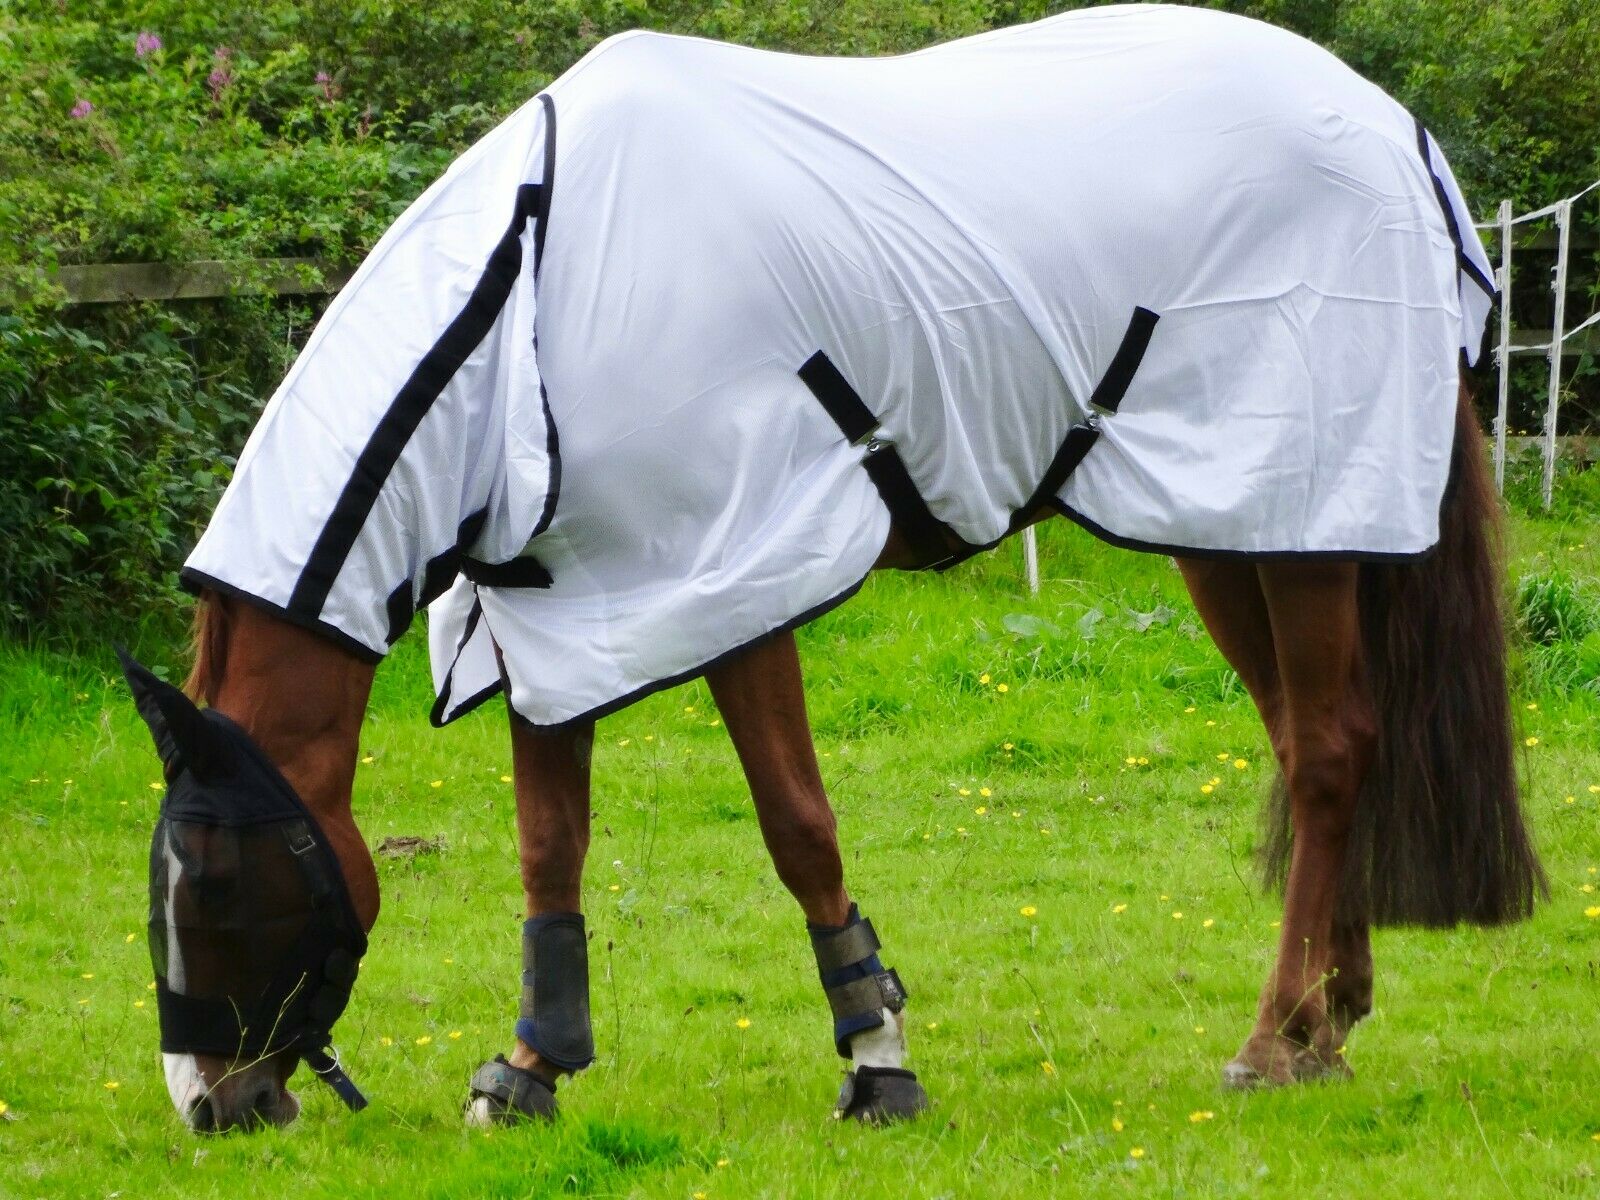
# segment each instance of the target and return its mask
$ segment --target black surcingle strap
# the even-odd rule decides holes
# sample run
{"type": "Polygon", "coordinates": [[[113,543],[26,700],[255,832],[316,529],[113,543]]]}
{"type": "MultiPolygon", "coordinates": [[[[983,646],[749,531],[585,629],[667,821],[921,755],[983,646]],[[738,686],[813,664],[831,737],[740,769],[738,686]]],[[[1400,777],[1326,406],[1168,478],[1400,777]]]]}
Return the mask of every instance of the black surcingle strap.
{"type": "Polygon", "coordinates": [[[587,940],[583,917],[578,913],[549,913],[529,918],[523,925],[523,965],[520,1015],[515,1027],[516,1036],[555,1068],[572,1071],[584,1069],[594,1061],[594,1048],[590,1018],[587,960],[587,940]]]}
{"type": "Polygon", "coordinates": [[[862,917],[853,903],[844,926],[808,925],[820,977],[834,1017],[834,1036],[837,1053],[844,1058],[850,1058],[849,1038],[856,1033],[884,1025],[883,1010],[898,1013],[904,1008],[908,995],[894,970],[884,968],[876,952],[882,948],[870,921],[862,917]]]}

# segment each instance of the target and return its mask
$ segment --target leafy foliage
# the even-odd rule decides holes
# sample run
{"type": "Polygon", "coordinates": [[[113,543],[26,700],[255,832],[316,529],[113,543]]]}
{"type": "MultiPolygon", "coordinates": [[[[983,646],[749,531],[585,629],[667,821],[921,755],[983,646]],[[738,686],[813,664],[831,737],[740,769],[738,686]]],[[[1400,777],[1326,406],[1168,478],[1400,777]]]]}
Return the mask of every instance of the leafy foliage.
{"type": "MultiPolygon", "coordinates": [[[[128,308],[109,314],[61,308],[51,274],[62,264],[299,256],[353,262],[453,157],[608,34],[640,26],[808,53],[889,54],[1076,6],[1039,0],[732,0],[712,7],[684,0],[438,0],[424,5],[382,0],[323,6],[304,0],[187,4],[174,0],[15,0],[0,8],[0,297],[11,296],[0,334],[0,623],[14,627],[70,613],[149,604],[167,594],[173,569],[216,496],[251,419],[310,324],[301,304],[236,301],[128,308]]],[[[1512,196],[1524,208],[1567,193],[1600,174],[1600,10],[1586,0],[1210,0],[1215,5],[1285,25],[1322,42],[1413,108],[1439,137],[1470,196],[1512,196]]]]}

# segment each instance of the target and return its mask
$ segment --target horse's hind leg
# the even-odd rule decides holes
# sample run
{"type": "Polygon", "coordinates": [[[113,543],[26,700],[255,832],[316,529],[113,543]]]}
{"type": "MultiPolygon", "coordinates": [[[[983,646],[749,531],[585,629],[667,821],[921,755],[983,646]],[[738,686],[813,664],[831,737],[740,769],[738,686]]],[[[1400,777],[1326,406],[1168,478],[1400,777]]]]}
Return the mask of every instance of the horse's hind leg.
{"type": "Polygon", "coordinates": [[[472,1079],[467,1118],[477,1124],[528,1117],[543,1118],[555,1115],[555,1085],[560,1076],[585,1068],[593,1058],[587,977],[587,944],[581,909],[581,876],[590,838],[590,761],[593,739],[592,722],[551,732],[539,732],[512,717],[512,737],[518,837],[527,918],[523,927],[523,969],[520,1013],[512,1055],[487,1062],[472,1079]]]}
{"type": "Polygon", "coordinates": [[[797,900],[805,915],[823,986],[833,1010],[835,1050],[854,1065],[838,1102],[836,1114],[873,1122],[914,1117],[928,1101],[913,1073],[904,1069],[904,993],[894,972],[885,970],[878,957],[879,944],[870,922],[862,918],[846,894],[834,816],[823,786],[807,717],[799,661],[793,635],[784,631],[709,669],[706,677],[745,772],[764,839],[780,878],[797,900]]]}
{"type": "Polygon", "coordinates": [[[1372,966],[1366,928],[1333,924],[1347,837],[1359,787],[1370,761],[1373,733],[1371,709],[1362,673],[1353,564],[1261,564],[1180,561],[1187,585],[1210,632],[1254,698],[1285,775],[1294,834],[1277,964],[1263,992],[1256,1027],[1224,1075],[1231,1087],[1286,1082],[1348,1071],[1340,1052],[1350,1026],[1370,1009],[1372,966]]]}

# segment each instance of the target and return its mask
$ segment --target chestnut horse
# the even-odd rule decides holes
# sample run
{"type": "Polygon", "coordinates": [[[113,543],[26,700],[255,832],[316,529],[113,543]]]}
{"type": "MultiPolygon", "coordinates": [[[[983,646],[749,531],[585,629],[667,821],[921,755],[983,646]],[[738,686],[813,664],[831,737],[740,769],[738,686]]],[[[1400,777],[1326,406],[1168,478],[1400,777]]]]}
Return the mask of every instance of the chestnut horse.
{"type": "MultiPolygon", "coordinates": [[[[1504,665],[1496,502],[1487,478],[1481,439],[1463,386],[1438,548],[1418,563],[1180,559],[1178,565],[1204,625],[1250,692],[1282,769],[1268,863],[1286,885],[1280,943],[1250,1030],[1222,1076],[1229,1088],[1281,1085],[1350,1074],[1344,1050],[1351,1029],[1372,1007],[1373,972],[1368,930],[1375,925],[1497,924],[1526,916],[1544,881],[1518,811],[1504,665]]],[[[188,694],[233,720],[280,770],[330,843],[360,923],[369,930],[379,913],[379,878],[350,806],[358,740],[375,668],[341,646],[250,604],[209,591],[200,597],[188,694]]],[[[784,631],[709,669],[706,677],[746,775],[768,851],[814,933],[845,928],[852,914],[832,812],[813,751],[794,636],[784,631]]],[[[544,733],[511,718],[522,883],[528,917],[578,913],[590,827],[591,721],[544,733]]],[[[167,1055],[172,1097],[191,1127],[209,1130],[293,1119],[299,1105],[286,1088],[299,1056],[289,1049],[242,1061],[212,1055],[167,1055]]],[[[840,1110],[871,1121],[912,1115],[927,1102],[904,1068],[903,1015],[889,1004],[880,1023],[842,1039],[841,1051],[879,1083],[865,1103],[844,1098],[840,1110]]],[[[519,1038],[498,1066],[513,1085],[499,1094],[476,1088],[468,1116],[480,1121],[552,1112],[555,1080],[573,1069],[519,1038]]],[[[900,538],[892,534],[879,566],[904,565],[900,538]]]]}

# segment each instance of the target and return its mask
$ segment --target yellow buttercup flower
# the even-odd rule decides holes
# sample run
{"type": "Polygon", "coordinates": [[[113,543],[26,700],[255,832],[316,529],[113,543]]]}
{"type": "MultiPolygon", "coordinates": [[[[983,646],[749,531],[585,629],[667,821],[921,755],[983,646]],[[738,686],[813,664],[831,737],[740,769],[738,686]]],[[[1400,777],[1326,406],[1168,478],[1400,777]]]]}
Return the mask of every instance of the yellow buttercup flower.
{"type": "Polygon", "coordinates": [[[1041,1067],[1044,1073],[1048,1076],[1054,1076],[1057,1070],[1050,1061],[1046,1060],[1041,1063],[1041,1067]]]}
{"type": "Polygon", "coordinates": [[[458,1030],[454,1030],[449,1032],[448,1036],[451,1041],[458,1040],[463,1036],[462,1031],[458,1030]]]}
{"type": "Polygon", "coordinates": [[[501,774],[499,778],[500,782],[505,783],[513,783],[513,776],[505,774],[501,774]]]}
{"type": "Polygon", "coordinates": [[[751,1026],[750,1018],[741,1016],[735,1022],[737,1028],[742,1030],[747,1029],[751,1026]]]}
{"type": "Polygon", "coordinates": [[[1037,910],[1035,906],[1031,905],[1025,905],[1018,910],[1023,917],[1030,918],[1036,916],[1037,910]]]}
{"type": "Polygon", "coordinates": [[[1115,914],[1119,914],[1125,911],[1128,906],[1126,903],[1119,903],[1112,906],[1111,911],[1115,914]]]}
{"type": "Polygon", "coordinates": [[[1215,1115],[1213,1111],[1207,1110],[1199,1110],[1190,1113],[1188,1118],[1191,1123],[1198,1123],[1213,1119],[1215,1115]]]}
{"type": "Polygon", "coordinates": [[[980,675],[978,682],[984,686],[988,686],[991,678],[989,674],[985,673],[980,675]]]}
{"type": "Polygon", "coordinates": [[[1114,1117],[1111,1122],[1111,1126],[1114,1132],[1122,1132],[1125,1127],[1124,1122],[1118,1117],[1114,1117]]]}
{"type": "Polygon", "coordinates": [[[1202,928],[1211,928],[1215,924],[1214,919],[1210,918],[1206,918],[1202,923],[1202,928]]]}
{"type": "Polygon", "coordinates": [[[423,1035],[414,1039],[414,1044],[418,1046],[425,1046],[431,1044],[432,1040],[431,1035],[423,1035]]]}
{"type": "Polygon", "coordinates": [[[1143,1157],[1145,1153],[1142,1147],[1136,1146],[1129,1149],[1129,1158],[1138,1159],[1143,1157]]]}
{"type": "Polygon", "coordinates": [[[1540,740],[1537,736],[1529,736],[1524,739],[1525,746],[1530,747],[1538,745],[1540,740]]]}
{"type": "Polygon", "coordinates": [[[1001,683],[996,686],[996,691],[1003,694],[1008,692],[1010,687],[1005,683],[1001,683]]]}
{"type": "Polygon", "coordinates": [[[115,1092],[120,1086],[120,1082],[113,1080],[104,1082],[103,1086],[106,1090],[115,1092]]]}
{"type": "Polygon", "coordinates": [[[1174,911],[1172,914],[1172,919],[1176,920],[1180,920],[1184,919],[1184,914],[1180,911],[1174,911]]]}
{"type": "Polygon", "coordinates": [[[981,797],[988,798],[992,796],[992,790],[988,787],[980,787],[979,794],[981,797]]]}
{"type": "Polygon", "coordinates": [[[1214,785],[1207,783],[1201,785],[1200,789],[1203,794],[1211,794],[1214,790],[1214,785]]]}
{"type": "Polygon", "coordinates": [[[436,779],[431,782],[430,786],[435,789],[442,788],[444,781],[441,779],[436,779]]]}
{"type": "Polygon", "coordinates": [[[1237,769],[1242,770],[1248,767],[1248,761],[1242,758],[1234,759],[1233,766],[1237,769]]]}
{"type": "Polygon", "coordinates": [[[1587,918],[1594,919],[1600,918],[1600,906],[1591,906],[1585,909],[1584,914],[1587,918]]]}

